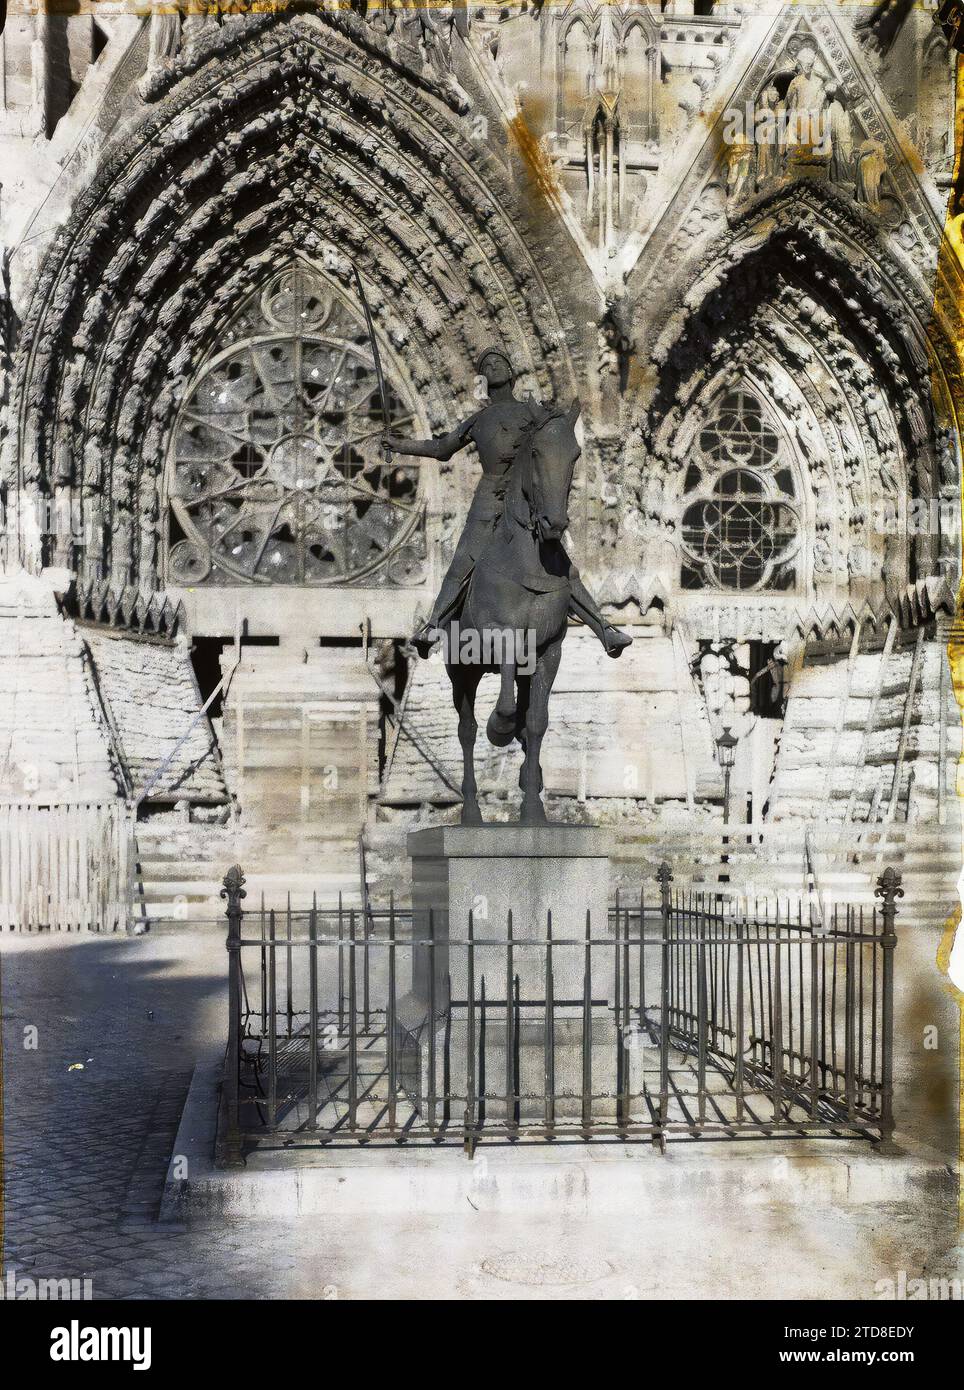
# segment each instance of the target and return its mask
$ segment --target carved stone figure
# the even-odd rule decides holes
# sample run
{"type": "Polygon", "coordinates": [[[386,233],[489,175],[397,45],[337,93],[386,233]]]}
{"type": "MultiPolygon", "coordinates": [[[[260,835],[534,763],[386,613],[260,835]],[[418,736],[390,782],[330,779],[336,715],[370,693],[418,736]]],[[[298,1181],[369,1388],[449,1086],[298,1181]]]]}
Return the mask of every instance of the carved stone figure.
{"type": "Polygon", "coordinates": [[[890,432],[888,426],[888,415],[885,401],[880,391],[874,386],[868,384],[864,389],[863,398],[866,418],[870,426],[871,432],[879,450],[883,452],[887,451],[890,445],[890,432]]]}
{"type": "Polygon", "coordinates": [[[146,94],[158,73],[171,68],[180,46],[181,34],[181,21],[179,12],[172,8],[171,0],[151,0],[148,60],[146,70],[139,86],[142,95],[146,94]]]}
{"type": "Polygon", "coordinates": [[[185,15],[183,23],[182,38],[185,47],[191,55],[195,53],[205,38],[216,26],[216,19],[213,12],[209,14],[203,7],[196,8],[192,6],[185,15]]]}
{"type": "Polygon", "coordinates": [[[921,405],[921,397],[919,389],[909,385],[903,394],[904,410],[914,443],[918,446],[926,442],[928,435],[928,422],[921,405]]]}
{"type": "Polygon", "coordinates": [[[830,177],[833,182],[846,183],[851,180],[853,169],[853,141],[850,116],[846,106],[846,96],[842,87],[838,85],[827,89],[828,105],[826,119],[831,150],[830,177]]]}
{"type": "Polygon", "coordinates": [[[756,174],[758,186],[780,175],[782,170],[781,121],[785,109],[778,90],[772,83],[762,93],[761,102],[763,114],[758,124],[756,144],[757,165],[756,174]]]}
{"type": "Polygon", "coordinates": [[[812,46],[804,45],[798,51],[796,60],[797,72],[788,87],[786,97],[786,110],[790,117],[789,140],[791,144],[812,147],[815,151],[822,146],[824,139],[823,113],[826,105],[826,90],[823,78],[815,72],[816,52],[812,46]]]}
{"type": "Polygon", "coordinates": [[[866,204],[875,211],[879,209],[881,180],[886,170],[886,160],[884,148],[879,141],[868,139],[861,143],[857,151],[857,162],[855,195],[856,201],[866,204]]]}
{"type": "Polygon", "coordinates": [[[730,200],[736,202],[750,191],[753,171],[753,147],[748,140],[736,141],[728,147],[727,160],[727,193],[730,200]]]}

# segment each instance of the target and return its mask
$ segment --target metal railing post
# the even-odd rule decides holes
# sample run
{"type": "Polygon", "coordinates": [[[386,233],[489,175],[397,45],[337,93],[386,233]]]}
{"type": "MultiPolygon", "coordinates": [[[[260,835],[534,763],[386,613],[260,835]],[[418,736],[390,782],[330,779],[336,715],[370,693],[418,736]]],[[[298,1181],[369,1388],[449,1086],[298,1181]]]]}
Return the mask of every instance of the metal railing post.
{"type": "Polygon", "coordinates": [[[739,1124],[743,1124],[745,1108],[744,1085],[745,1013],[745,988],[744,981],[746,944],[745,933],[744,912],[739,910],[736,925],[737,962],[735,1062],[734,1082],[736,1098],[736,1119],[739,1124]]]}
{"type": "MultiPolygon", "coordinates": [[[[771,1051],[773,1120],[778,1126],[783,1118],[783,1080],[784,1066],[783,1043],[783,985],[779,909],[778,904],[774,922],[773,967],[771,998],[771,1051]]],[[[768,943],[767,949],[768,969],[770,947],[768,943]]]]}
{"type": "Polygon", "coordinates": [[[544,1119],[548,1137],[551,1138],[555,1123],[555,1034],[554,1015],[555,1011],[554,996],[552,914],[550,908],[547,912],[545,968],[544,1069],[544,1119]]]}
{"type": "Polygon", "coordinates": [[[310,911],[308,924],[309,940],[309,1076],[308,1084],[309,1094],[309,1110],[307,1126],[311,1130],[318,1129],[318,954],[317,931],[317,908],[313,905],[310,911]]]}
{"type": "Polygon", "coordinates": [[[618,911],[616,918],[617,951],[621,951],[622,960],[621,977],[622,998],[619,1004],[617,1030],[617,1122],[624,1139],[630,1118],[631,1064],[630,1042],[632,1033],[632,1025],[630,1017],[629,943],[630,931],[630,911],[626,908],[623,924],[623,936],[621,946],[619,941],[620,919],[618,911]]]}
{"type": "Polygon", "coordinates": [[[246,895],[244,875],[240,866],[235,864],[225,875],[220,896],[227,901],[226,914],[228,925],[226,947],[228,955],[228,1035],[222,1089],[224,1128],[219,1138],[217,1161],[219,1167],[244,1167],[241,1142],[240,1117],[240,1066],[242,1002],[241,939],[243,912],[242,901],[246,895]]]}
{"type": "MultiPolygon", "coordinates": [[[[822,1065],[823,1060],[818,1041],[818,1024],[821,1012],[818,1007],[820,968],[818,957],[818,938],[814,930],[811,914],[810,950],[810,1049],[809,1108],[810,1118],[816,1122],[818,1115],[818,1103],[819,1093],[823,1082],[822,1065]]],[[[819,943],[824,955],[826,950],[826,941],[822,938],[819,943]]]]}
{"type": "Polygon", "coordinates": [[[436,1136],[437,1082],[436,1030],[438,1009],[437,998],[436,971],[436,936],[434,918],[434,909],[430,907],[428,914],[428,962],[429,966],[427,1060],[427,1085],[426,1108],[428,1129],[434,1139],[436,1136]]]}
{"type": "Polygon", "coordinates": [[[505,1121],[508,1134],[513,1138],[517,1135],[520,1106],[515,1080],[516,1042],[514,946],[512,909],[509,908],[507,918],[505,993],[505,1121]]]}
{"type": "Polygon", "coordinates": [[[668,864],[664,860],[656,875],[660,890],[661,934],[661,976],[659,1122],[658,1142],[665,1152],[669,1099],[669,982],[670,948],[669,932],[670,926],[670,886],[673,876],[668,864]]]}
{"type": "Polygon", "coordinates": [[[357,968],[356,953],[357,945],[355,912],[352,908],[349,913],[348,1008],[348,1100],[347,1127],[352,1136],[357,1138],[358,1076],[358,1034],[357,968]]]}
{"type": "Polygon", "coordinates": [[[463,1124],[463,1145],[466,1156],[473,1159],[477,1140],[476,1129],[476,1106],[475,1019],[475,966],[474,943],[474,913],[470,910],[468,917],[468,928],[466,948],[467,1005],[466,1020],[467,1025],[466,1048],[466,1097],[463,1124]]]}
{"type": "Polygon", "coordinates": [[[268,1052],[267,1124],[269,1129],[273,1129],[277,1119],[277,1087],[278,1071],[277,1067],[278,1039],[277,960],[277,940],[275,910],[269,908],[268,921],[268,1015],[269,1021],[268,1052]]]}
{"type": "Polygon", "coordinates": [[[396,1127],[397,1095],[398,1089],[396,1022],[397,1005],[395,907],[394,900],[394,892],[391,892],[389,903],[388,934],[388,999],[386,1013],[386,1036],[388,1087],[388,1120],[390,1133],[394,1136],[396,1127]]]}
{"type": "Polygon", "coordinates": [[[581,1131],[584,1139],[590,1139],[592,1131],[593,1100],[592,1093],[592,968],[591,945],[591,914],[587,908],[585,930],[582,1016],[582,1084],[581,1107],[581,1131]]]}
{"type": "Polygon", "coordinates": [[[881,899],[882,992],[881,999],[881,1099],[879,1152],[891,1154],[899,1151],[893,1140],[894,1125],[893,1104],[894,951],[896,944],[896,898],[904,896],[901,875],[889,865],[878,878],[874,894],[881,899]]]}
{"type": "MultiPolygon", "coordinates": [[[[697,1066],[698,1114],[700,1130],[706,1123],[706,1112],[707,1034],[708,1030],[706,974],[706,919],[701,909],[697,916],[697,980],[696,984],[697,1034],[698,1061],[697,1066]]],[[[716,952],[720,950],[720,937],[716,937],[715,946],[716,952]]],[[[714,930],[718,930],[718,923],[714,923],[714,930]]]]}

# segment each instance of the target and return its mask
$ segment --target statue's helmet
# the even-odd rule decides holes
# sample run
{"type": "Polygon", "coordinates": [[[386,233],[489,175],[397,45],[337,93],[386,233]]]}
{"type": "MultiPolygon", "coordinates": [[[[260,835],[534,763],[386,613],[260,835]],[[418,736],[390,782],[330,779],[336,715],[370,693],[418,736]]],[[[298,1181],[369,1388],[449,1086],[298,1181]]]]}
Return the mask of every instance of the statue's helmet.
{"type": "Polygon", "coordinates": [[[515,380],[516,374],[511,361],[507,354],[501,348],[491,347],[481,353],[476,362],[476,372],[485,377],[489,385],[501,385],[515,380]]]}

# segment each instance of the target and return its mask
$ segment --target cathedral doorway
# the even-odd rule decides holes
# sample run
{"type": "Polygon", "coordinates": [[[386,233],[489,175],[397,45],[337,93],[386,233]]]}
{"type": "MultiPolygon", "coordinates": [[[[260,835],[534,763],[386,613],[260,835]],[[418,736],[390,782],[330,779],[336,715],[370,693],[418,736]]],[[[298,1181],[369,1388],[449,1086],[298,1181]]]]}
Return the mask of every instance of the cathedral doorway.
{"type": "Polygon", "coordinates": [[[246,818],[272,828],[313,827],[332,835],[356,835],[365,821],[369,748],[366,706],[361,702],[337,701],[298,702],[240,697],[234,704],[233,717],[238,773],[239,796],[246,818]]]}

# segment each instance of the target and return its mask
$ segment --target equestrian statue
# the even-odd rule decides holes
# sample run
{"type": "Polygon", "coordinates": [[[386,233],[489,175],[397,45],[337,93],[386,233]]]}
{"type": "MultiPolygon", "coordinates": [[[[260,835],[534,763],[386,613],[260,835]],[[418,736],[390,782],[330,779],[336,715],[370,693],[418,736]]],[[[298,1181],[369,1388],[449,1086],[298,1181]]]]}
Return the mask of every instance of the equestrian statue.
{"type": "Polygon", "coordinates": [[[568,504],[575,464],[581,452],[574,429],[581,409],[576,399],[568,410],[517,399],[513,393],[515,374],[507,354],[494,347],[480,357],[477,368],[488,384],[488,403],[443,438],[411,441],[389,433],[383,440],[387,451],[445,461],[470,442],[475,444],[483,471],[460,539],[430,616],[412,639],[423,658],[440,637],[446,638],[447,668],[459,721],[459,738],[463,755],[462,824],[482,825],[474,767],[476,733],[475,698],[482,675],[492,673],[500,676],[500,692],[485,731],[495,746],[506,746],[517,738],[523,747],[521,824],[546,824],[542,797],[541,746],[548,724],[548,705],[570,613],[590,627],[610,657],[618,657],[632,638],[605,621],[561,542],[569,523],[568,504]],[[477,661],[460,659],[460,633],[480,633],[477,661]],[[521,632],[535,659],[519,662],[518,640],[521,632]]]}

